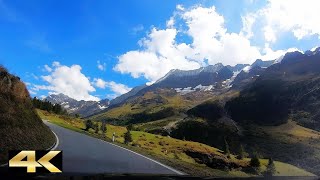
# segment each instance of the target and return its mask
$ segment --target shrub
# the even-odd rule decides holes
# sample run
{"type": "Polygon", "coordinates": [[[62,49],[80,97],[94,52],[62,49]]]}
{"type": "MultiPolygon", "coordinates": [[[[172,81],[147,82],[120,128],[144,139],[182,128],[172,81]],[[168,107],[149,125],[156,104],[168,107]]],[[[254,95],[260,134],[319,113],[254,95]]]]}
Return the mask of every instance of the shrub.
{"type": "Polygon", "coordinates": [[[124,143],[126,144],[130,144],[128,143],[132,142],[132,137],[130,131],[127,131],[124,136],[124,143]]]}
{"type": "Polygon", "coordinates": [[[230,154],[229,145],[226,139],[225,140],[225,151],[224,152],[227,157],[230,158],[230,154]]]}
{"type": "Polygon", "coordinates": [[[91,120],[87,120],[85,123],[85,128],[86,126],[85,130],[87,131],[91,128],[95,128],[92,126],[94,126],[93,122],[91,120]]]}
{"type": "Polygon", "coordinates": [[[264,175],[267,176],[273,176],[276,172],[276,170],[274,162],[272,158],[269,158],[269,159],[268,163],[267,168],[264,175]]]}
{"type": "Polygon", "coordinates": [[[251,159],[250,162],[250,166],[252,167],[259,168],[261,164],[259,159],[256,153],[255,153],[251,159]]]}
{"type": "Polygon", "coordinates": [[[240,160],[246,157],[246,153],[244,148],[242,144],[241,144],[239,149],[239,153],[238,154],[237,159],[241,159],[240,160]]]}

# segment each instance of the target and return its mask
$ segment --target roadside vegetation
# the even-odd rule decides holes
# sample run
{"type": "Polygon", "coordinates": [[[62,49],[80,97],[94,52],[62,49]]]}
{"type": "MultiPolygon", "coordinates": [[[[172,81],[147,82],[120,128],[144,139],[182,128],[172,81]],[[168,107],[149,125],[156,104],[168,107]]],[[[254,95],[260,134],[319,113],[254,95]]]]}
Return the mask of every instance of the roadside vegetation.
{"type": "Polygon", "coordinates": [[[41,120],[33,107],[30,96],[28,92],[24,83],[20,79],[20,78],[9,73],[4,67],[0,66],[0,138],[0,164],[7,162],[7,154],[8,150],[31,149],[46,149],[51,147],[55,143],[55,138],[53,134],[47,126],[43,124],[41,120]]]}
{"type": "MultiPolygon", "coordinates": [[[[222,176],[226,177],[231,176],[240,176],[244,177],[251,176],[262,176],[267,174],[267,170],[272,168],[268,164],[268,160],[261,157],[258,158],[259,163],[259,167],[255,164],[256,171],[252,171],[253,167],[251,163],[252,159],[248,158],[244,149],[243,148],[241,154],[231,154],[227,152],[227,149],[221,150],[201,143],[177,139],[167,136],[153,134],[141,131],[137,131],[136,127],[131,125],[126,127],[124,126],[115,126],[102,121],[98,121],[84,120],[64,115],[58,115],[41,110],[38,109],[37,111],[41,118],[63,127],[101,139],[111,142],[112,140],[113,134],[115,134],[115,144],[119,145],[145,155],[164,163],[188,174],[199,176],[222,176]]],[[[273,161],[275,169],[272,173],[272,175],[280,176],[289,175],[312,176],[313,174],[288,164],[275,161],[273,161]]]]}
{"type": "Polygon", "coordinates": [[[35,96],[32,100],[33,105],[34,107],[39,109],[49,111],[47,112],[52,112],[56,114],[67,114],[67,111],[66,110],[62,108],[60,104],[53,104],[50,102],[46,100],[43,100],[37,99],[35,96]]]}

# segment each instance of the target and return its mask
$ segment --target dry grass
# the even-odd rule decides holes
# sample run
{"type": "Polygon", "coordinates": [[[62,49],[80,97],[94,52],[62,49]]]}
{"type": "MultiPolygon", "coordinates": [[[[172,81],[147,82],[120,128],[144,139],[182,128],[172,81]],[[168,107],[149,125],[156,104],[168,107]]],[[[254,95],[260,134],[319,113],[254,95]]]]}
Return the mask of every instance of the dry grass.
{"type": "MultiPolygon", "coordinates": [[[[197,152],[204,154],[210,154],[219,157],[225,157],[222,150],[203,144],[197,142],[185,141],[165,136],[156,135],[139,131],[131,131],[133,142],[128,146],[123,144],[123,134],[127,131],[125,127],[109,125],[108,123],[107,127],[106,140],[110,140],[114,131],[116,134],[116,143],[121,146],[128,148],[142,154],[149,156],[158,160],[175,168],[191,175],[202,176],[220,176],[227,177],[238,176],[242,177],[255,176],[244,172],[239,169],[237,170],[226,171],[210,168],[203,164],[200,164],[184,152],[188,151],[197,152]]],[[[45,119],[47,119],[54,123],[73,130],[79,131],[84,133],[83,129],[83,123],[80,119],[66,120],[62,119],[57,116],[38,110],[39,114],[45,119]]],[[[276,161],[275,163],[277,171],[276,175],[283,176],[292,174],[293,175],[308,176],[312,174],[294,166],[276,161]]],[[[246,167],[251,159],[238,160],[232,154],[231,157],[228,161],[241,164],[246,167]]],[[[103,138],[102,133],[96,134],[91,130],[89,134],[85,133],[98,138],[103,138]]],[[[267,160],[261,160],[262,165],[261,169],[264,170],[267,162],[267,160]]]]}
{"type": "Polygon", "coordinates": [[[17,149],[15,150],[24,149],[47,149],[56,141],[53,134],[48,127],[44,125],[34,109],[28,92],[23,82],[21,82],[19,78],[8,73],[4,68],[0,66],[0,135],[1,139],[0,148],[0,163],[6,162],[7,156],[7,151],[17,149]]]}

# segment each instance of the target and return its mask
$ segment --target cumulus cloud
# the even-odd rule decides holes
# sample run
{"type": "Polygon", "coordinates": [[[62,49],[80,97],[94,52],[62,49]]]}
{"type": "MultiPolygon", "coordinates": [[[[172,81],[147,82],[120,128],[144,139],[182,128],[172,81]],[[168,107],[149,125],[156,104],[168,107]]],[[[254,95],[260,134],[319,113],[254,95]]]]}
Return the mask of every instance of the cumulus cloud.
{"type": "Polygon", "coordinates": [[[189,70],[198,68],[205,65],[221,62],[225,64],[233,64],[254,61],[255,57],[260,57],[259,49],[251,46],[250,41],[241,35],[233,33],[226,33],[226,29],[224,26],[224,18],[215,11],[215,7],[204,8],[199,6],[187,10],[180,5],[177,5],[178,12],[167,21],[167,29],[152,28],[151,32],[144,38],[139,41],[140,49],[127,52],[118,57],[118,63],[114,68],[115,71],[131,74],[133,78],[144,77],[151,82],[154,82],[172,69],[176,69],[189,70]],[[176,39],[178,32],[191,37],[193,41],[189,44],[185,43],[177,43],[176,39]],[[175,18],[180,18],[187,27],[187,31],[181,32],[174,28],[175,18]]]}
{"type": "Polygon", "coordinates": [[[275,51],[270,48],[269,45],[270,44],[266,44],[264,48],[263,49],[264,55],[262,56],[261,57],[262,60],[274,60],[284,55],[285,53],[289,52],[300,51],[299,49],[295,48],[291,48],[284,50],[275,50],[275,51]]]}
{"type": "Polygon", "coordinates": [[[51,72],[52,70],[53,69],[46,64],[44,67],[47,72],[51,72]]]}
{"type": "Polygon", "coordinates": [[[193,39],[192,46],[198,55],[201,60],[207,59],[209,64],[215,64],[220,62],[224,64],[234,65],[238,63],[250,63],[260,56],[259,48],[252,46],[250,42],[247,38],[240,34],[234,33],[227,33],[227,30],[224,25],[224,18],[216,12],[215,8],[214,6],[209,8],[199,7],[189,10],[182,14],[183,19],[185,20],[188,27],[189,28],[187,32],[193,39]]]}
{"type": "Polygon", "coordinates": [[[175,38],[177,34],[177,29],[170,29],[160,30],[153,28],[150,33],[147,37],[140,40],[139,43],[143,50],[130,51],[118,57],[118,63],[113,69],[122,73],[129,73],[132,77],[137,78],[143,76],[147,79],[151,81],[155,81],[166,74],[166,73],[172,69],[178,69],[176,68],[187,70],[198,68],[201,67],[199,63],[193,60],[189,60],[186,56],[188,51],[192,53],[192,49],[187,45],[183,43],[178,45],[175,41],[175,38]]]}
{"type": "MultiPolygon", "coordinates": [[[[242,17],[243,27],[239,33],[227,31],[224,17],[217,12],[214,6],[210,7],[194,6],[190,8],[185,8],[181,5],[177,5],[176,10],[166,23],[166,28],[162,29],[153,27],[147,35],[138,42],[139,49],[126,52],[118,57],[118,62],[113,69],[121,73],[129,74],[135,78],[143,77],[149,80],[148,84],[152,83],[163,76],[172,69],[176,69],[187,70],[194,69],[211,64],[222,63],[225,65],[233,65],[241,63],[253,63],[256,59],[269,60],[275,59],[287,52],[297,48],[279,50],[272,50],[268,44],[277,41],[277,28],[267,25],[262,28],[266,42],[263,48],[251,43],[251,40],[254,35],[254,28],[258,19],[265,14],[268,15],[267,7],[256,12],[248,13],[242,17]],[[187,43],[183,42],[184,38],[177,40],[177,37],[185,37],[192,40],[187,43]],[[174,27],[180,27],[179,31],[174,27]]],[[[300,35],[304,32],[299,31],[300,35]]],[[[269,0],[270,3],[274,0],[269,0]]]]}
{"type": "MultiPolygon", "coordinates": [[[[298,40],[308,36],[315,35],[320,36],[320,24],[317,23],[320,16],[320,12],[318,7],[320,6],[320,1],[316,0],[307,0],[303,1],[297,0],[268,0],[267,5],[254,13],[251,13],[251,18],[247,16],[244,20],[244,24],[251,24],[264,22],[262,27],[264,35],[266,41],[273,43],[278,39],[278,35],[285,32],[292,32],[293,34],[298,40]]],[[[251,29],[246,31],[253,31],[250,27],[244,29],[251,29]]]]}
{"type": "Polygon", "coordinates": [[[113,97],[113,98],[115,97],[123,94],[126,93],[132,89],[123,84],[114,82],[115,81],[104,81],[103,79],[99,78],[95,78],[93,82],[94,85],[99,88],[106,89],[104,88],[108,88],[115,94],[113,94],[108,98],[113,97]]]}
{"type": "Polygon", "coordinates": [[[92,100],[96,101],[100,99],[96,97],[89,94],[95,91],[95,89],[91,84],[88,77],[85,76],[81,71],[81,66],[77,65],[73,65],[69,67],[64,65],[62,65],[58,62],[54,62],[52,66],[52,70],[49,75],[45,76],[41,76],[43,80],[47,82],[50,85],[36,85],[31,89],[34,90],[49,90],[54,92],[55,93],[62,93],[68,96],[77,100],[92,100]]]}
{"type": "Polygon", "coordinates": [[[177,11],[178,10],[179,10],[183,11],[184,9],[183,5],[179,4],[176,6],[177,11]]]}
{"type": "Polygon", "coordinates": [[[97,66],[99,70],[104,71],[106,70],[106,63],[101,63],[98,59],[97,64],[97,66]]]}

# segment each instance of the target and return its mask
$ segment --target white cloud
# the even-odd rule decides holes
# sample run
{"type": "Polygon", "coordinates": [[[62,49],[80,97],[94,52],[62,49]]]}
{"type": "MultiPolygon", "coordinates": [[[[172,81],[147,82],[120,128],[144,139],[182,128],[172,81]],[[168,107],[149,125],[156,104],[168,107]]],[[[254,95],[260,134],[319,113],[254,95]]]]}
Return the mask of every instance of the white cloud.
{"type": "Polygon", "coordinates": [[[272,27],[268,26],[267,26],[263,28],[264,36],[266,41],[269,42],[275,42],[277,38],[276,37],[275,31],[272,27]]]}
{"type": "Polygon", "coordinates": [[[29,93],[33,95],[36,95],[37,93],[31,90],[29,90],[29,93]]]}
{"type": "Polygon", "coordinates": [[[59,67],[60,66],[60,62],[56,61],[55,60],[52,64],[53,67],[59,67]]]}
{"type": "Polygon", "coordinates": [[[109,81],[111,82],[108,82],[108,87],[114,92],[119,95],[126,93],[132,89],[123,84],[117,83],[113,81],[109,81]]]}
{"type": "Polygon", "coordinates": [[[104,71],[106,70],[106,63],[102,63],[99,61],[97,61],[97,66],[99,70],[104,71]]]}
{"type": "Polygon", "coordinates": [[[46,86],[44,85],[35,85],[33,90],[49,90],[54,92],[55,93],[62,93],[68,96],[77,100],[92,100],[96,101],[100,99],[96,97],[89,94],[90,92],[94,92],[95,88],[90,84],[89,78],[82,74],[81,70],[81,66],[77,65],[73,65],[69,67],[68,66],[62,65],[58,62],[54,62],[52,67],[52,72],[48,75],[46,76],[42,76],[42,79],[48,83],[50,84],[46,86]]]}
{"type": "Polygon", "coordinates": [[[179,4],[177,6],[176,4],[176,9],[179,10],[184,11],[185,7],[184,9],[183,5],[179,4]]]}
{"type": "Polygon", "coordinates": [[[240,33],[240,35],[241,35],[249,39],[254,36],[253,31],[252,33],[252,29],[256,19],[256,15],[253,13],[250,13],[246,14],[247,15],[241,17],[243,25],[242,29],[240,33]]]}
{"type": "MultiPolygon", "coordinates": [[[[320,8],[320,1],[316,0],[303,0],[305,1],[297,0],[268,0],[267,5],[254,13],[251,13],[255,15],[254,23],[263,23],[263,29],[265,40],[269,42],[275,42],[279,38],[279,34],[287,32],[292,32],[295,37],[299,40],[307,36],[316,35],[320,37],[320,24],[318,23],[320,15],[319,6],[320,8]]],[[[251,19],[245,19],[243,24],[253,24],[251,19]]],[[[243,29],[246,29],[245,25],[243,29]]]]}
{"type": "MultiPolygon", "coordinates": [[[[225,21],[223,16],[217,13],[215,7],[207,7],[195,6],[187,10],[182,6],[177,5],[177,12],[174,12],[172,17],[166,23],[166,29],[153,28],[147,35],[138,42],[141,47],[137,50],[128,51],[118,57],[118,62],[113,69],[121,73],[126,73],[135,78],[143,77],[150,81],[148,84],[152,83],[163,76],[172,69],[179,69],[186,70],[195,69],[210,64],[222,63],[225,65],[234,65],[240,63],[252,63],[257,59],[269,60],[277,58],[288,50],[282,50],[274,51],[269,46],[263,47],[253,46],[250,40],[254,35],[253,28],[257,19],[261,16],[262,12],[248,14],[242,17],[243,27],[239,33],[234,33],[228,32],[225,26],[225,21]],[[181,41],[177,42],[176,37],[184,37],[188,36],[191,41],[190,43],[185,43],[181,41]],[[180,27],[186,27],[187,28],[176,30],[175,26],[180,27]]],[[[266,26],[263,30],[266,38],[271,42],[276,41],[276,31],[266,26]]]]}
{"type": "Polygon", "coordinates": [[[99,78],[97,78],[99,79],[95,78],[93,84],[97,87],[104,89],[105,89],[106,85],[107,87],[107,82],[99,78]]]}
{"type": "Polygon", "coordinates": [[[263,51],[264,55],[262,56],[261,57],[262,60],[274,60],[282,56],[286,53],[289,52],[300,51],[299,49],[295,48],[290,48],[286,50],[275,50],[277,51],[272,50],[269,46],[269,44],[266,44],[264,48],[263,47],[263,51]]]}
{"type": "Polygon", "coordinates": [[[113,69],[122,73],[129,73],[132,77],[137,78],[143,76],[147,79],[151,81],[155,81],[166,74],[169,70],[177,68],[187,70],[198,68],[200,67],[200,64],[197,62],[189,60],[186,57],[187,51],[191,52],[192,50],[189,46],[183,43],[181,44],[175,44],[175,38],[177,33],[176,29],[170,29],[160,30],[153,28],[148,37],[142,39],[138,42],[143,49],[144,50],[130,51],[118,57],[119,62],[113,69]]]}
{"type": "Polygon", "coordinates": [[[31,75],[34,79],[38,80],[40,78],[38,76],[33,73],[31,73],[31,75]]]}
{"type": "Polygon", "coordinates": [[[51,72],[52,70],[53,69],[46,64],[44,67],[47,72],[51,72]]]}
{"type": "Polygon", "coordinates": [[[104,80],[99,78],[95,78],[93,82],[93,83],[95,86],[103,89],[108,88],[113,92],[115,93],[108,97],[109,98],[113,97],[113,98],[122,94],[126,93],[132,89],[123,84],[114,82],[115,81],[104,81],[104,80]]]}
{"type": "Polygon", "coordinates": [[[51,86],[41,85],[36,85],[34,83],[32,88],[31,86],[31,90],[35,91],[44,90],[53,90],[55,89],[51,86]]]}
{"type": "Polygon", "coordinates": [[[175,20],[174,22],[174,17],[171,17],[166,23],[167,28],[173,28],[174,26],[175,20]]]}

